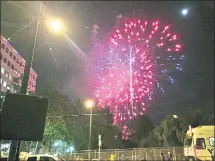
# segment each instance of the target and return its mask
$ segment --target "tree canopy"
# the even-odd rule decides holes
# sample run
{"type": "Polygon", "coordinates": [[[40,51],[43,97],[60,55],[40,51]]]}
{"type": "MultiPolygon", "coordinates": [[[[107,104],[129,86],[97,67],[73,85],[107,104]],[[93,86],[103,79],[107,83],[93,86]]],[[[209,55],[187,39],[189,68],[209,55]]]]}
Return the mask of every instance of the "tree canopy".
{"type": "MultiPolygon", "coordinates": [[[[128,127],[132,132],[132,134],[128,140],[122,140],[121,126],[112,125],[112,116],[108,110],[104,111],[100,111],[97,107],[93,107],[92,127],[91,148],[98,149],[98,135],[102,136],[102,149],[119,148],[154,147],[163,146],[179,146],[183,145],[184,137],[189,125],[196,126],[206,124],[212,124],[214,120],[212,105],[212,102],[207,102],[209,103],[204,105],[205,109],[199,108],[190,108],[184,112],[184,110],[178,114],[178,118],[174,118],[173,115],[169,115],[163,120],[159,126],[153,125],[149,115],[139,116],[134,119],[127,122],[128,127]]],[[[49,104],[43,143],[47,146],[50,151],[53,146],[54,142],[59,140],[65,142],[68,146],[73,144],[76,150],[85,150],[88,148],[89,126],[89,110],[84,107],[83,100],[75,99],[72,101],[63,93],[60,86],[59,87],[55,81],[51,81],[46,89],[47,90],[42,90],[37,94],[44,96],[48,96],[49,100],[49,104]]]]}

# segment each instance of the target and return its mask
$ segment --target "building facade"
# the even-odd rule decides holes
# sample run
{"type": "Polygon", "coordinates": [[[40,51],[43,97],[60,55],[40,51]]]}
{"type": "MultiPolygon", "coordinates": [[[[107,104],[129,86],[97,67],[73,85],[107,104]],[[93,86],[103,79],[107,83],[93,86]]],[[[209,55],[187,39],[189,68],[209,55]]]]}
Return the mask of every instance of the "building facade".
{"type": "MultiPolygon", "coordinates": [[[[1,92],[5,92],[8,90],[10,90],[11,91],[14,86],[14,84],[21,84],[22,76],[24,73],[25,64],[26,62],[25,61],[19,54],[10,44],[1,34],[1,52],[0,56],[1,62],[1,92]]],[[[30,93],[34,93],[36,88],[37,73],[31,68],[30,73],[28,85],[28,92],[30,93]]]]}

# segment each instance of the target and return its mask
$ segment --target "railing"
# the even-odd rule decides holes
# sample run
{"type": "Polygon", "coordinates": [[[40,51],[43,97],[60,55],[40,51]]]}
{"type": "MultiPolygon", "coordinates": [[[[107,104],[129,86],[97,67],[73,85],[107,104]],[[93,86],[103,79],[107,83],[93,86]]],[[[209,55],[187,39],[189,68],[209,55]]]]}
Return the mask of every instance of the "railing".
{"type": "MultiPolygon", "coordinates": [[[[113,149],[101,150],[100,155],[100,160],[104,161],[105,160],[109,160],[112,153],[115,153],[116,155],[116,161],[125,160],[141,160],[146,159],[147,161],[152,160],[162,160],[161,152],[165,156],[165,160],[169,159],[168,158],[168,152],[169,152],[173,153],[174,157],[174,160],[184,160],[183,149],[183,147],[159,147],[157,148],[147,148],[127,149],[113,149]]],[[[84,152],[77,153],[65,154],[61,156],[59,156],[68,160],[76,160],[78,156],[82,158],[84,159],[82,160],[88,160],[88,151],[82,151],[84,152]]],[[[90,151],[90,159],[98,159],[98,150],[93,150],[95,151],[90,151]]]]}

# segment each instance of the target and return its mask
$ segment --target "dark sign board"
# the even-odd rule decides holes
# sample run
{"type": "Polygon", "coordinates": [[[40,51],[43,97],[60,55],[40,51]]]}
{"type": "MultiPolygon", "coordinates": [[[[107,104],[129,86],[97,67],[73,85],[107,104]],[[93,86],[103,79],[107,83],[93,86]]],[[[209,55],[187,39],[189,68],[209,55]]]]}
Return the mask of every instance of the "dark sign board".
{"type": "Polygon", "coordinates": [[[48,98],[33,96],[18,94],[16,94],[8,93],[5,98],[1,114],[1,139],[4,140],[14,140],[35,141],[41,141],[43,140],[43,136],[45,125],[46,116],[48,107],[48,98]]]}

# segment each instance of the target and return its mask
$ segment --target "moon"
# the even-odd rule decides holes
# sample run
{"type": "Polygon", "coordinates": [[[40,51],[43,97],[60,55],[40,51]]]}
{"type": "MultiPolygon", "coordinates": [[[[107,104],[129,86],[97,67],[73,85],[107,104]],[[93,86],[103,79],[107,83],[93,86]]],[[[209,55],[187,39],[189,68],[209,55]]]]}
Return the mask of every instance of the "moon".
{"type": "Polygon", "coordinates": [[[181,10],[181,14],[184,16],[185,16],[189,13],[189,9],[188,8],[184,8],[181,10]]]}

